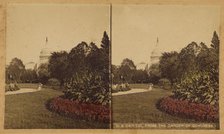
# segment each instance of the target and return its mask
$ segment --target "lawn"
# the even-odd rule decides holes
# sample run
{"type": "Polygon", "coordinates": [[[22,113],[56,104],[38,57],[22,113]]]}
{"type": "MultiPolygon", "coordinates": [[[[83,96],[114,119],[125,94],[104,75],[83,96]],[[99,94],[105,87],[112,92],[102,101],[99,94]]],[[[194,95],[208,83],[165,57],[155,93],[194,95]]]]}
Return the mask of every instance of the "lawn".
{"type": "Polygon", "coordinates": [[[130,88],[133,88],[131,89],[135,88],[144,89],[148,89],[149,88],[149,84],[129,84],[130,88]]]}
{"type": "Polygon", "coordinates": [[[98,122],[73,119],[52,112],[47,109],[46,109],[45,105],[48,100],[54,97],[62,95],[63,93],[59,91],[50,89],[43,89],[43,90],[36,92],[11,95],[6,95],[5,100],[5,123],[4,125],[6,129],[19,128],[24,128],[22,129],[28,128],[33,129],[40,128],[44,128],[48,129],[53,128],[108,128],[109,126],[110,125],[98,122]]]}
{"type": "MultiPolygon", "coordinates": [[[[140,93],[122,95],[118,96],[114,96],[112,97],[113,117],[113,123],[201,123],[197,121],[196,121],[192,119],[187,119],[174,116],[168,114],[157,109],[156,104],[161,97],[172,95],[171,91],[160,89],[155,87],[152,91],[140,93]]],[[[135,88],[139,87],[136,85],[134,85],[135,88]]],[[[142,88],[145,85],[141,85],[142,88]]]]}

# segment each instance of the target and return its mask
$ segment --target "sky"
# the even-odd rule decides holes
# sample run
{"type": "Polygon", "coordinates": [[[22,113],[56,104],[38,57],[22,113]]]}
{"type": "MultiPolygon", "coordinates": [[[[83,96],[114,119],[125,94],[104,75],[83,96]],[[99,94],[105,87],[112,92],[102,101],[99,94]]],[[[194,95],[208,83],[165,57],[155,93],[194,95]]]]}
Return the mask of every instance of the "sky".
{"type": "Polygon", "coordinates": [[[162,5],[113,5],[112,12],[112,64],[119,65],[124,58],[129,58],[133,60],[136,65],[142,62],[149,63],[151,51],[155,48],[156,42],[158,37],[159,41],[158,48],[160,52],[179,51],[193,41],[198,43],[203,42],[207,44],[205,45],[210,45],[214,30],[219,33],[220,19],[220,6],[200,6],[162,5]]]}
{"type": "MultiPolygon", "coordinates": [[[[206,6],[162,5],[112,5],[112,23],[111,27],[112,33],[112,64],[119,65],[124,58],[132,59],[137,66],[140,62],[150,63],[150,55],[156,44],[157,36],[159,40],[158,48],[160,52],[174,51],[178,51],[193,41],[198,43],[203,42],[210,46],[213,32],[216,31],[219,33],[220,19],[220,6],[206,6]]],[[[24,64],[32,61],[38,63],[41,49],[46,47],[45,42],[47,36],[48,38],[47,48],[48,47],[55,51],[66,50],[68,51],[82,41],[86,41],[87,43],[94,42],[99,46],[104,32],[105,31],[110,34],[110,5],[60,4],[9,4],[7,10],[6,56],[6,65],[10,62],[12,58],[16,57],[21,59],[24,64]]]]}
{"type": "Polygon", "coordinates": [[[10,4],[7,8],[7,22],[6,45],[6,64],[9,64],[12,58],[16,57],[21,59],[24,64],[31,62],[39,63],[39,57],[41,49],[45,47],[46,36],[48,39],[47,47],[51,49],[56,51],[61,50],[69,50],[74,47],[79,43],[83,41],[88,43],[93,42],[99,47],[105,30],[109,36],[110,30],[109,32],[110,12],[109,5],[82,5],[74,4],[76,5],[68,4],[10,4]]]}

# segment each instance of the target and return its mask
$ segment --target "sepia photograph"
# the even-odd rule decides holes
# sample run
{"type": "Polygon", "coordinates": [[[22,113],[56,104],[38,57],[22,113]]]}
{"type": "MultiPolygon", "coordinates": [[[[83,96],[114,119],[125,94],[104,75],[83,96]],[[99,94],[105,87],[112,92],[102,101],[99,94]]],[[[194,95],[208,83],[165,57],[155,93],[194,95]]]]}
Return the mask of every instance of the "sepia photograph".
{"type": "Polygon", "coordinates": [[[5,104],[4,129],[51,129],[55,128],[59,129],[63,128],[90,129],[110,129],[111,113],[110,105],[111,101],[109,71],[110,29],[110,6],[99,4],[94,5],[68,4],[7,4],[6,23],[7,27],[6,32],[6,56],[5,79],[5,104]]]}
{"type": "Polygon", "coordinates": [[[164,129],[219,129],[219,49],[220,41],[219,37],[220,33],[220,14],[221,10],[219,6],[203,6],[171,5],[112,5],[112,78],[113,82],[112,89],[112,116],[113,128],[141,128],[164,129]]]}
{"type": "MultiPolygon", "coordinates": [[[[13,131],[19,130],[26,131],[36,129],[37,131],[44,129],[52,131],[56,129],[63,133],[71,128],[74,132],[83,129],[88,130],[95,129],[100,129],[99,132],[110,132],[123,131],[131,132],[156,130],[179,130],[183,132],[187,130],[213,130],[218,131],[222,130],[222,98],[222,78],[223,71],[221,65],[222,56],[223,24],[223,7],[216,4],[197,4],[153,3],[148,4],[134,3],[119,3],[107,1],[107,2],[60,3],[54,2],[50,3],[6,3],[0,7],[0,15],[5,13],[0,21],[5,23],[5,43],[2,85],[3,113],[3,131],[13,131]]],[[[92,130],[93,134],[99,131],[92,130]]]]}

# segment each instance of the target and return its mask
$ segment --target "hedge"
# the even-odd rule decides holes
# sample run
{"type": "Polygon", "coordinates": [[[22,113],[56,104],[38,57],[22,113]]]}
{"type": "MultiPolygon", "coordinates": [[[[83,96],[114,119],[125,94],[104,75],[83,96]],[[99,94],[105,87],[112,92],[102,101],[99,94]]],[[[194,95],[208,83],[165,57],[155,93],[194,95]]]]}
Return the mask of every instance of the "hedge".
{"type": "Polygon", "coordinates": [[[78,118],[88,120],[93,120],[102,122],[107,123],[109,123],[110,119],[110,110],[109,105],[93,104],[89,103],[79,102],[77,100],[73,100],[67,99],[62,96],[58,97],[57,97],[50,100],[49,101],[47,105],[48,109],[50,109],[50,110],[58,113],[61,114],[72,117],[77,119],[78,118]]]}
{"type": "Polygon", "coordinates": [[[214,122],[218,122],[219,120],[219,109],[217,105],[216,106],[207,104],[196,103],[190,102],[186,100],[181,100],[177,99],[172,96],[170,96],[168,97],[162,98],[157,105],[159,109],[168,113],[172,115],[176,115],[182,117],[194,119],[200,121],[214,122]]]}

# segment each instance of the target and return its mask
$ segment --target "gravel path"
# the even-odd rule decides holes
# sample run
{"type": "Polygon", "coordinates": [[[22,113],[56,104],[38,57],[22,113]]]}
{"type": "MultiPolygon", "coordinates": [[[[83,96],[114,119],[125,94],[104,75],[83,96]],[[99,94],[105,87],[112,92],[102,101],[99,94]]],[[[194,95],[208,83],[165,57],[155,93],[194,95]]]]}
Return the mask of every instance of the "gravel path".
{"type": "Polygon", "coordinates": [[[122,95],[127,94],[139,93],[144,92],[148,92],[152,90],[153,89],[132,89],[128,91],[119,92],[115,93],[112,93],[112,96],[122,95]]]}
{"type": "Polygon", "coordinates": [[[14,91],[8,91],[4,94],[7,95],[15,94],[26,93],[39,91],[42,89],[38,89],[26,88],[21,88],[20,90],[14,91]]]}

